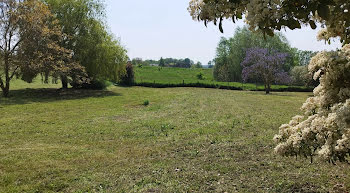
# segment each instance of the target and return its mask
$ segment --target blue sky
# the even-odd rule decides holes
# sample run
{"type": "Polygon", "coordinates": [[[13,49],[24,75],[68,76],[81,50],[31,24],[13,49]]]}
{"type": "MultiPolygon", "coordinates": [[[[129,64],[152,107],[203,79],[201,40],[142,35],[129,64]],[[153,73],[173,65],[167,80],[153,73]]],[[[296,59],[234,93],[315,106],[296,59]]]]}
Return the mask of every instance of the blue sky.
{"type": "MultiPolygon", "coordinates": [[[[189,0],[106,0],[107,20],[110,29],[113,34],[120,39],[122,43],[128,51],[129,58],[139,57],[145,59],[158,59],[162,57],[184,58],[188,57],[195,61],[201,61],[204,65],[215,57],[215,52],[217,44],[222,36],[227,37],[231,37],[236,27],[245,25],[242,21],[234,24],[230,21],[224,21],[224,34],[220,33],[217,27],[211,24],[206,28],[203,23],[193,21],[187,10],[189,0]]],[[[316,37],[317,31],[306,27],[300,30],[288,31],[283,31],[287,37],[292,46],[300,49],[318,51],[335,49],[340,47],[339,42],[334,42],[330,45],[327,45],[323,42],[317,42],[316,37]]]]}

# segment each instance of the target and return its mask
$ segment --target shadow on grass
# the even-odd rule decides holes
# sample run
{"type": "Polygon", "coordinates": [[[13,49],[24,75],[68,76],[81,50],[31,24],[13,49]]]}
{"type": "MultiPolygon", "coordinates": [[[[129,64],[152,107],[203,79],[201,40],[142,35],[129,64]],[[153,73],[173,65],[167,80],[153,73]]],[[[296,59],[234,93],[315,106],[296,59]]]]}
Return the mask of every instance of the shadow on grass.
{"type": "Polygon", "coordinates": [[[249,91],[246,93],[250,95],[261,96],[293,96],[293,93],[287,92],[271,92],[268,94],[267,95],[265,91],[249,91]]]}
{"type": "MultiPolygon", "coordinates": [[[[296,96],[296,93],[306,93],[304,92],[277,92],[273,91],[268,94],[267,95],[265,91],[250,91],[246,92],[250,95],[261,96],[276,96],[287,97],[291,97],[296,96]]],[[[312,94],[308,94],[305,96],[309,97],[313,97],[313,95],[312,94]]]]}
{"type": "Polygon", "coordinates": [[[50,102],[62,100],[71,100],[89,98],[100,98],[112,96],[121,96],[121,94],[106,90],[97,90],[75,89],[64,89],[46,88],[41,89],[30,89],[10,90],[10,96],[7,98],[2,97],[2,93],[0,91],[0,105],[5,106],[10,105],[23,104],[27,104],[35,102],[50,102]]]}

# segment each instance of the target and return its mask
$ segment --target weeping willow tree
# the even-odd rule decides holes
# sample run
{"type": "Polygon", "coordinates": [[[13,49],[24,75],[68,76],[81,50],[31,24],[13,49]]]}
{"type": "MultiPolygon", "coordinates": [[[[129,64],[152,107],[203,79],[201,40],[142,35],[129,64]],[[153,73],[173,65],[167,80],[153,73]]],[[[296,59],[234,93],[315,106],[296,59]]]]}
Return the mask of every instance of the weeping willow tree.
{"type": "MultiPolygon", "coordinates": [[[[67,34],[69,38],[66,39],[62,44],[62,46],[73,51],[73,60],[82,65],[85,69],[90,80],[102,79],[105,80],[117,81],[119,76],[125,70],[125,66],[127,62],[127,52],[121,44],[119,40],[113,37],[105,24],[105,10],[103,2],[99,0],[45,0],[51,11],[56,17],[63,33],[67,34]]],[[[69,81],[64,75],[61,78],[64,89],[66,88],[69,81]]],[[[76,78],[72,77],[71,82],[77,82],[76,78]]]]}

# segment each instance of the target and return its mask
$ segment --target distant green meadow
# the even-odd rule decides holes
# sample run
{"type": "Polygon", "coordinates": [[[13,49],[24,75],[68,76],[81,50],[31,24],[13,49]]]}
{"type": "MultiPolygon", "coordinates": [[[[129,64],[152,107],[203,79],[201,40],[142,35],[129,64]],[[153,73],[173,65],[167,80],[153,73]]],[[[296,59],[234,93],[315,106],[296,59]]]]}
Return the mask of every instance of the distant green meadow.
{"type": "MultiPolygon", "coordinates": [[[[139,67],[135,67],[135,83],[137,86],[160,87],[179,87],[183,86],[190,87],[198,87],[217,88],[221,88],[235,90],[254,90],[260,91],[264,90],[264,85],[258,85],[249,83],[233,82],[219,82],[214,80],[213,73],[213,69],[186,68],[156,67],[147,66],[139,67]],[[198,79],[197,76],[199,73],[203,73],[203,79],[198,79]]],[[[297,86],[276,85],[272,85],[272,90],[279,91],[312,91],[312,88],[297,86]]]]}
{"type": "Polygon", "coordinates": [[[186,84],[187,83],[201,82],[204,83],[213,83],[215,82],[213,76],[213,69],[186,68],[156,67],[144,66],[142,67],[134,67],[135,71],[135,76],[136,80],[135,80],[137,83],[142,82],[152,82],[156,81],[156,83],[166,83],[181,84],[184,80],[186,84]],[[199,73],[202,72],[204,76],[204,80],[200,80],[197,78],[197,74],[199,73]]]}

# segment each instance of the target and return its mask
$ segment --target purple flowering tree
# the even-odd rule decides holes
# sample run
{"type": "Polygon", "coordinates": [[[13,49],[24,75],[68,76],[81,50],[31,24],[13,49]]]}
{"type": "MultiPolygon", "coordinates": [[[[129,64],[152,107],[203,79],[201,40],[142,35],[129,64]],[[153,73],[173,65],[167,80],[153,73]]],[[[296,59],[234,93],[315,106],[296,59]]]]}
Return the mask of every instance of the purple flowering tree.
{"type": "Polygon", "coordinates": [[[292,81],[287,72],[284,71],[282,67],[288,55],[287,53],[283,53],[272,51],[266,48],[251,48],[247,50],[245,60],[241,63],[242,69],[243,67],[242,73],[242,77],[245,82],[249,79],[259,79],[264,82],[266,94],[270,94],[271,84],[275,83],[286,84],[292,81]]]}

